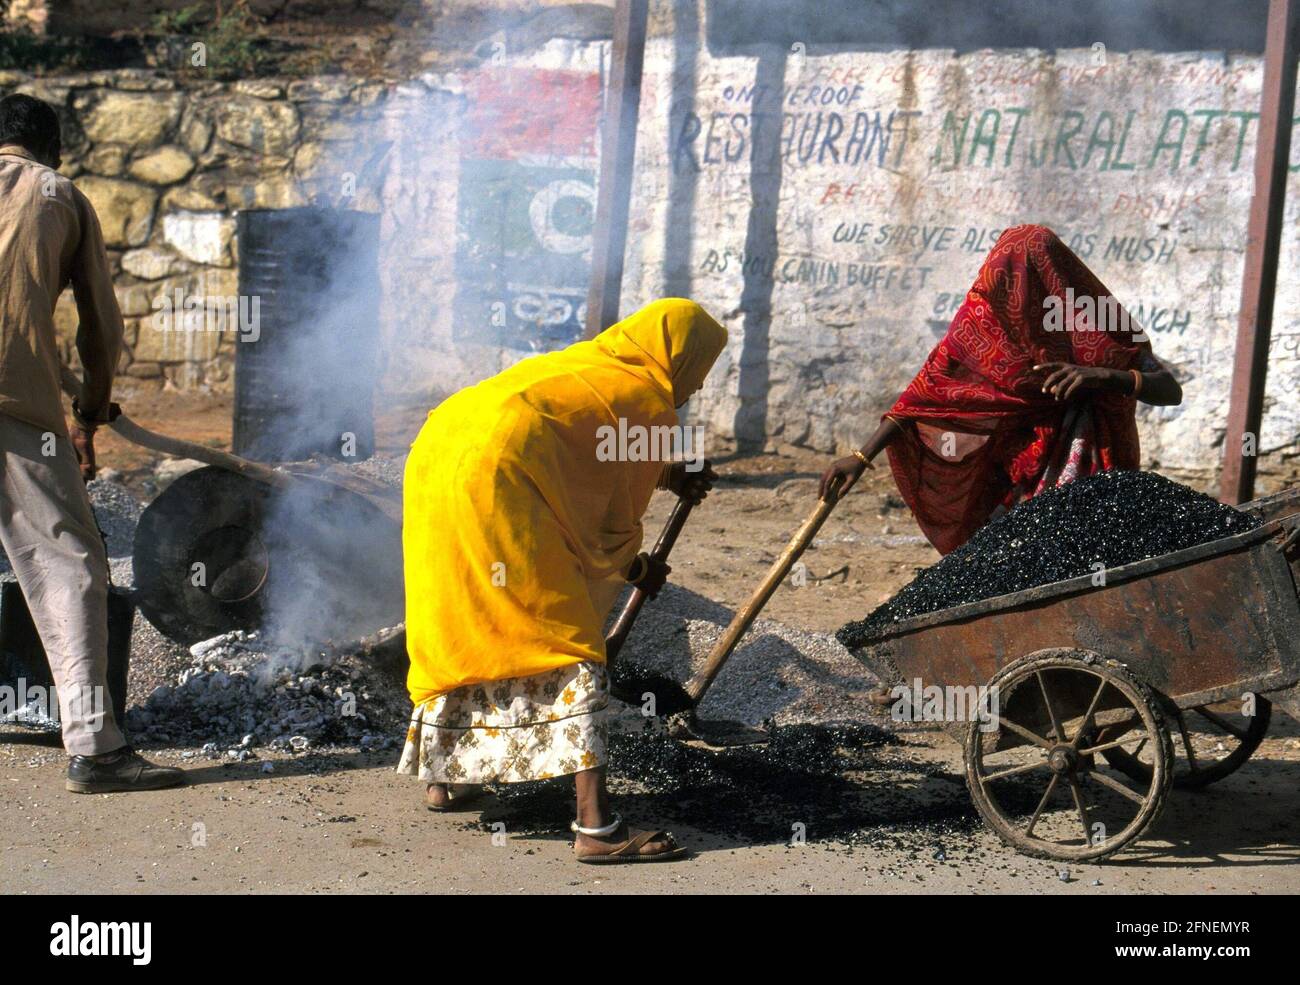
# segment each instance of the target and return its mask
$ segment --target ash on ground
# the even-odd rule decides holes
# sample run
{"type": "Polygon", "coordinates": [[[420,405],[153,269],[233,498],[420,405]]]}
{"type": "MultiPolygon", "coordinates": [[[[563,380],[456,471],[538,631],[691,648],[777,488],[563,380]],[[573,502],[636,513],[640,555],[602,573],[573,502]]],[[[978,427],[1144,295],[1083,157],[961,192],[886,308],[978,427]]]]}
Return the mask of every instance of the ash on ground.
{"type": "Polygon", "coordinates": [[[966,543],[930,567],[864,619],[844,625],[835,635],[845,646],[867,646],[896,623],[915,616],[1073,578],[1181,550],[1248,531],[1259,525],[1259,518],[1224,505],[1199,492],[1151,472],[1114,469],[1044,491],[988,522],[966,543]]]}
{"type": "Polygon", "coordinates": [[[315,661],[296,652],[265,645],[256,634],[237,631],[192,646],[192,664],[179,674],[175,683],[157,686],[142,704],[128,709],[126,726],[140,746],[200,746],[206,754],[249,759],[259,747],[299,752],[322,746],[358,746],[363,749],[393,749],[404,729],[409,713],[409,701],[399,681],[386,679],[357,654],[320,654],[315,661]]]}

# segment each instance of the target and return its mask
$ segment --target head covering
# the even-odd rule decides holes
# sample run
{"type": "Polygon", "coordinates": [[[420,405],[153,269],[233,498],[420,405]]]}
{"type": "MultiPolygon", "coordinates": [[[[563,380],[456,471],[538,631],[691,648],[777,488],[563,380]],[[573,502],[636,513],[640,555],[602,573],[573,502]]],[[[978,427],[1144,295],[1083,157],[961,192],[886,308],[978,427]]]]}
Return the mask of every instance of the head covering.
{"type": "Polygon", "coordinates": [[[1065,404],[1042,392],[1043,375],[1032,372],[1036,365],[1053,362],[1120,369],[1133,368],[1151,346],[1096,275],[1048,227],[1024,224],[1002,232],[944,336],[887,416],[903,426],[903,433],[888,446],[889,461],[900,492],[932,545],[945,554],[964,543],[996,510],[1057,483],[1108,468],[1138,468],[1140,458],[1133,397],[1112,391],[1094,392],[1065,404]],[[1095,315],[1103,302],[1110,316],[1105,324],[1095,315]]]}
{"type": "Polygon", "coordinates": [[[449,398],[430,414],[411,451],[405,474],[404,558],[407,602],[408,686],[416,704],[464,685],[534,675],[584,660],[604,660],[603,624],[642,539],[641,517],[666,466],[661,438],[678,422],[674,408],[698,389],[726,341],[726,331],[694,302],[673,299],[653,303],[596,336],[557,352],[532,357],[449,398]]]}
{"type": "Polygon", "coordinates": [[[701,388],[707,374],[727,343],[727,331],[701,307],[691,300],[674,298],[656,301],[601,333],[593,340],[597,347],[627,365],[639,367],[658,389],[667,391],[673,407],[679,407],[701,388]]]}

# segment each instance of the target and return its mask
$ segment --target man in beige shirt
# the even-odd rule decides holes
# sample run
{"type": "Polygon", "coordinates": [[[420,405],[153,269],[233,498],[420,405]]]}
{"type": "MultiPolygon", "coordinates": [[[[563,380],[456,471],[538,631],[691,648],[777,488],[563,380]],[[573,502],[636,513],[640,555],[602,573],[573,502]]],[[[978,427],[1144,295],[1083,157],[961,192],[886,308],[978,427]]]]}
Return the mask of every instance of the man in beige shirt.
{"type": "Polygon", "coordinates": [[[107,693],[107,555],[83,484],[95,475],[93,436],[98,425],[112,419],[111,390],[124,334],[101,230],[92,205],[68,179],[58,174],[61,146],[58,117],[50,106],[27,95],[0,98],[0,546],[12,566],[47,654],[57,691],[65,748],[70,756],[67,790],[89,793],[169,787],[184,782],[183,772],[150,764],[127,745],[107,693]],[[68,433],[60,396],[60,362],[52,313],[61,291],[72,284],[80,321],[76,342],[84,373],[81,397],[73,403],[74,425],[68,433]]]}

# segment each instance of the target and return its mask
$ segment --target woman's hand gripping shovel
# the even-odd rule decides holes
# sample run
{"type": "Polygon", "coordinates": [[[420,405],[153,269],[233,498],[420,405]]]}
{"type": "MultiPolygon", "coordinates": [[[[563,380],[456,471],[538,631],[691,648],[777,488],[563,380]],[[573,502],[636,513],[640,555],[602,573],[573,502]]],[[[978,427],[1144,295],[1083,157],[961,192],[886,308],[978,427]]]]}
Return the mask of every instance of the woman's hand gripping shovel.
{"type": "MultiPolygon", "coordinates": [[[[699,741],[712,746],[731,746],[763,743],[769,739],[768,733],[733,721],[700,719],[695,709],[745,633],[816,535],[838,501],[841,482],[836,481],[818,502],[744,606],[740,608],[709,654],[702,668],[683,686],[654,674],[625,679],[613,688],[614,695],[630,703],[640,703],[644,693],[654,694],[657,714],[667,716],[669,734],[678,739],[699,741]]],[[[641,603],[634,592],[615,625],[614,637],[635,603],[631,616],[633,621],[641,603]]],[[[668,547],[675,539],[681,525],[669,535],[677,512],[683,505],[679,501],[659,542],[669,536],[668,547]]],[[[619,646],[628,633],[624,628],[619,646]]]]}

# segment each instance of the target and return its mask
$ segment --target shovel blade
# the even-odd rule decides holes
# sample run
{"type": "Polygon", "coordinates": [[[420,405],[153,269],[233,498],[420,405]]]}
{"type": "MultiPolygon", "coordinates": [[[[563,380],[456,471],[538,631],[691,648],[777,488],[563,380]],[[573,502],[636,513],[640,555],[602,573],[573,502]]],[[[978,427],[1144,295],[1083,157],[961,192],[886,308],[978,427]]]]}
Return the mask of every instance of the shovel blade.
{"type": "Polygon", "coordinates": [[[737,721],[717,719],[713,720],[700,718],[692,710],[671,716],[668,720],[668,734],[673,738],[681,741],[701,743],[712,748],[728,748],[768,743],[771,737],[767,731],[751,727],[737,721]]]}

